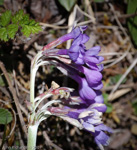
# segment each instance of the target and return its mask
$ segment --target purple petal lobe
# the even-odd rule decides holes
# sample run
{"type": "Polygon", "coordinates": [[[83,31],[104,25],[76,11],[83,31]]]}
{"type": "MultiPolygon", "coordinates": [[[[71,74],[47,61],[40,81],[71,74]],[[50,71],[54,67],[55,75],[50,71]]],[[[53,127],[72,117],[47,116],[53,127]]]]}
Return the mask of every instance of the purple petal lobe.
{"type": "MultiPolygon", "coordinates": [[[[100,148],[102,149],[102,145],[107,146],[109,143],[109,136],[108,136],[102,131],[98,133],[95,137],[95,141],[99,147],[100,148]]],[[[96,134],[96,133],[95,132],[95,134],[96,134]]]]}
{"type": "Polygon", "coordinates": [[[98,55],[98,54],[101,49],[101,47],[100,46],[97,46],[93,47],[88,50],[87,50],[85,55],[87,56],[91,56],[98,55]]]}
{"type": "Polygon", "coordinates": [[[92,86],[91,87],[96,90],[99,90],[103,88],[103,84],[102,81],[100,81],[96,84],[92,84],[92,86]]]}
{"type": "Polygon", "coordinates": [[[104,103],[104,99],[101,92],[100,91],[96,91],[96,95],[95,99],[94,99],[96,103],[104,103]]]}
{"type": "Polygon", "coordinates": [[[101,103],[95,103],[89,107],[92,108],[93,108],[99,111],[100,112],[105,112],[107,109],[106,105],[101,103]]]}
{"type": "Polygon", "coordinates": [[[72,61],[73,59],[74,63],[77,59],[79,55],[79,47],[75,45],[72,45],[70,49],[69,50],[68,54],[72,61]]]}
{"type": "Polygon", "coordinates": [[[93,63],[98,64],[99,62],[98,58],[95,56],[89,56],[85,55],[84,58],[85,63],[93,63]]]}
{"type": "Polygon", "coordinates": [[[84,72],[87,80],[91,88],[93,84],[93,87],[96,83],[97,85],[99,81],[100,82],[102,78],[102,74],[100,72],[93,70],[88,69],[84,67],[84,72]]]}
{"type": "Polygon", "coordinates": [[[92,132],[95,132],[95,129],[93,125],[86,122],[82,122],[84,123],[82,124],[85,129],[92,132]]]}
{"type": "Polygon", "coordinates": [[[110,133],[113,133],[113,130],[107,126],[103,124],[101,124],[95,127],[96,131],[102,131],[100,130],[106,131],[110,133]]]}
{"type": "Polygon", "coordinates": [[[96,93],[90,88],[87,82],[84,78],[81,78],[80,84],[79,87],[79,93],[82,99],[86,100],[86,99],[91,101],[96,97],[96,93]]]}
{"type": "Polygon", "coordinates": [[[88,36],[85,34],[84,33],[82,39],[81,43],[85,43],[89,40],[89,36],[88,36]]]}

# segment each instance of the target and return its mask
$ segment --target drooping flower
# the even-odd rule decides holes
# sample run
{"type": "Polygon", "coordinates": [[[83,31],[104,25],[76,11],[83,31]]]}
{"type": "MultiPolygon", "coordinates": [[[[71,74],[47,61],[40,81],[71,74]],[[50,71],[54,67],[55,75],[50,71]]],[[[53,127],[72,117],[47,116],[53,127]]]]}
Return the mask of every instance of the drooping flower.
{"type": "Polygon", "coordinates": [[[77,112],[72,111],[68,113],[69,116],[73,118],[78,119],[81,123],[84,129],[90,132],[95,137],[95,141],[101,150],[103,150],[103,145],[106,146],[109,144],[109,135],[108,137],[104,131],[106,131],[112,133],[112,129],[111,129],[103,124],[101,117],[102,116],[102,112],[105,112],[106,110],[106,106],[104,104],[94,103],[95,104],[91,104],[87,109],[79,109],[75,111],[77,112]]]}
{"type": "Polygon", "coordinates": [[[94,90],[89,86],[85,78],[79,78],[79,82],[78,80],[79,84],[79,93],[82,99],[86,101],[88,101],[88,103],[92,103],[92,100],[94,100],[96,96],[96,94],[94,90]]]}
{"type": "Polygon", "coordinates": [[[113,132],[110,128],[104,125],[101,118],[102,117],[102,113],[106,111],[106,106],[104,102],[102,94],[99,90],[103,87],[102,81],[102,76],[101,72],[103,69],[103,65],[99,64],[105,59],[103,57],[98,55],[101,49],[100,46],[93,47],[88,50],[86,49],[85,44],[90,38],[82,32],[88,27],[83,26],[74,28],[71,32],[59,38],[51,43],[47,45],[43,48],[43,54],[49,59],[50,63],[54,65],[62,72],[70,77],[78,83],[79,95],[75,97],[70,94],[66,96],[66,90],[62,92],[62,88],[56,89],[53,94],[62,94],[63,98],[60,96],[62,100],[62,107],[49,107],[48,110],[51,114],[58,116],[64,119],[70,123],[82,129],[82,128],[90,132],[95,137],[95,141],[100,148],[103,149],[103,145],[108,145],[109,138],[105,132],[113,132]],[[55,47],[60,44],[70,39],[73,39],[72,46],[68,49],[56,49],[55,47]]]}
{"type": "Polygon", "coordinates": [[[89,39],[89,37],[88,36],[84,34],[80,34],[77,38],[75,38],[69,50],[68,49],[68,54],[70,58],[70,59],[74,61],[74,63],[79,64],[84,64],[84,59],[85,51],[86,49],[84,45],[89,39]]]}
{"type": "Polygon", "coordinates": [[[82,31],[85,31],[87,28],[87,26],[82,26],[74,28],[71,32],[65,35],[64,35],[56,40],[50,43],[43,47],[42,51],[46,51],[47,50],[52,49],[64,42],[70,39],[75,39],[80,35],[84,32],[82,31]]]}
{"type": "Polygon", "coordinates": [[[91,104],[87,109],[85,105],[75,106],[72,108],[68,107],[64,107],[60,109],[58,108],[51,107],[47,110],[49,110],[51,114],[52,113],[57,116],[61,116],[59,115],[62,114],[62,118],[64,119],[68,119],[69,123],[70,123],[76,126],[84,129],[91,133],[95,138],[95,141],[101,150],[103,150],[103,146],[107,146],[109,143],[109,136],[104,132],[112,133],[112,129],[111,129],[103,124],[101,116],[102,116],[102,112],[105,112],[106,110],[106,106],[105,104],[97,103],[93,103],[95,104],[91,104]]]}
{"type": "Polygon", "coordinates": [[[96,90],[100,90],[103,86],[102,81],[101,83],[102,78],[102,74],[98,71],[96,70],[92,70],[84,66],[79,65],[75,65],[75,66],[79,72],[83,73],[85,76],[88,83],[90,87],[96,90]]]}
{"type": "Polygon", "coordinates": [[[104,99],[102,95],[101,91],[96,91],[96,95],[95,100],[94,98],[95,103],[104,103],[104,99]]]}

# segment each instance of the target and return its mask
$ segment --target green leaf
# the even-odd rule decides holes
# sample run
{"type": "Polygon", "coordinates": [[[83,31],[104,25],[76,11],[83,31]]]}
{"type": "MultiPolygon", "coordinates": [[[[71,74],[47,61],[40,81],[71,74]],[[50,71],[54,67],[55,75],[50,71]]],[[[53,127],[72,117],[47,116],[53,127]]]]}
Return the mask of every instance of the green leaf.
{"type": "Polygon", "coordinates": [[[31,33],[33,34],[38,33],[41,29],[41,27],[39,26],[35,26],[26,25],[22,26],[21,32],[23,32],[23,35],[27,37],[29,37],[31,33]]]}
{"type": "Polygon", "coordinates": [[[15,15],[12,16],[12,23],[16,24],[21,20],[23,19],[24,14],[23,10],[18,10],[20,11],[17,11],[15,15]]]}
{"type": "Polygon", "coordinates": [[[4,0],[0,0],[0,5],[3,5],[4,4],[4,0]]]}
{"type": "Polygon", "coordinates": [[[112,104],[108,102],[108,94],[107,93],[103,93],[104,103],[107,107],[106,113],[111,113],[113,109],[113,108],[112,104]]]}
{"type": "MultiPolygon", "coordinates": [[[[115,84],[119,81],[122,76],[123,75],[120,74],[110,77],[110,80],[111,84],[115,84]]],[[[125,78],[122,82],[123,85],[125,83],[127,79],[125,78]]]]}
{"type": "Polygon", "coordinates": [[[105,0],[94,0],[94,2],[101,3],[101,2],[105,2],[105,0]]]}
{"type": "Polygon", "coordinates": [[[61,5],[68,11],[70,11],[76,2],[78,0],[58,0],[61,5]]]}
{"type": "Polygon", "coordinates": [[[0,109],[0,124],[7,124],[11,122],[13,118],[12,117],[11,111],[10,113],[7,109],[1,108],[0,109]]]}
{"type": "Polygon", "coordinates": [[[133,103],[132,101],[132,106],[134,110],[135,115],[137,115],[137,98],[133,103]]]}
{"type": "Polygon", "coordinates": [[[8,38],[7,29],[3,27],[4,28],[0,28],[0,39],[6,42],[7,40],[8,42],[8,38]]]}
{"type": "Polygon", "coordinates": [[[0,86],[5,86],[5,84],[4,80],[2,76],[0,76],[0,86]]]}
{"type": "MultiPolygon", "coordinates": [[[[133,17],[130,17],[128,20],[128,27],[132,38],[136,46],[137,44],[137,16],[133,17]]],[[[133,14],[137,12],[137,0],[128,0],[128,4],[127,11],[128,14],[133,14]]]]}
{"type": "Polygon", "coordinates": [[[111,113],[113,109],[112,104],[108,103],[106,104],[107,108],[106,113],[111,113]]]}
{"type": "Polygon", "coordinates": [[[27,14],[25,14],[22,18],[22,20],[20,20],[19,25],[22,27],[21,32],[22,32],[24,36],[29,37],[31,33],[32,34],[35,34],[42,30],[41,26],[39,26],[39,25],[35,20],[29,19],[29,15],[27,14]]]}
{"type": "Polygon", "coordinates": [[[23,18],[19,21],[19,25],[25,25],[29,24],[29,15],[27,14],[23,14],[25,15],[21,17],[23,18]]]}
{"type": "MultiPolygon", "coordinates": [[[[29,22],[25,21],[27,22],[23,22],[26,24],[21,24],[22,28],[21,30],[26,37],[29,37],[31,33],[32,34],[35,34],[42,30],[41,27],[42,26],[38,26],[40,25],[34,21],[36,20],[29,20],[29,22]]],[[[27,18],[26,19],[27,21],[27,18]]]]}
{"type": "Polygon", "coordinates": [[[14,24],[9,24],[11,25],[8,25],[7,29],[8,33],[8,37],[12,39],[14,38],[16,33],[18,30],[18,25],[14,24]]]}
{"type": "Polygon", "coordinates": [[[11,11],[9,10],[5,11],[0,17],[0,25],[4,27],[10,23],[11,15],[11,11]]]}
{"type": "Polygon", "coordinates": [[[30,21],[29,16],[28,14],[24,14],[23,10],[19,10],[16,14],[11,17],[11,11],[7,11],[0,16],[0,40],[2,40],[6,42],[7,41],[10,39],[13,39],[15,37],[17,30],[18,32],[19,26],[21,26],[21,30],[26,37],[29,37],[31,33],[32,34],[33,34],[37,33],[42,30],[41,26],[36,22],[34,21],[36,20],[31,20],[30,21]],[[11,19],[11,23],[10,21],[11,19]]]}

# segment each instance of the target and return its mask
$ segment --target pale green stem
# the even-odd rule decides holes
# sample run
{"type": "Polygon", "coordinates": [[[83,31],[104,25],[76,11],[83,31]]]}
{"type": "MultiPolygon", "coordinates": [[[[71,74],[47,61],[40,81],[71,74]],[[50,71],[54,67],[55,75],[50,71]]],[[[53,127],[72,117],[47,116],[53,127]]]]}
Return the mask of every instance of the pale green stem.
{"type": "Polygon", "coordinates": [[[39,52],[32,61],[31,64],[31,69],[30,84],[30,97],[31,107],[32,105],[31,110],[32,108],[31,112],[32,111],[29,119],[28,134],[28,141],[27,150],[35,150],[36,148],[36,143],[37,135],[38,125],[40,125],[36,122],[35,117],[35,110],[34,112],[35,104],[35,100],[34,102],[35,96],[35,81],[36,73],[38,69],[38,63],[41,61],[39,60],[42,55],[42,52],[39,52]]]}
{"type": "Polygon", "coordinates": [[[36,125],[30,125],[28,129],[28,141],[27,150],[33,150],[37,149],[36,146],[37,133],[38,127],[39,124],[34,124],[36,125]]]}
{"type": "Polygon", "coordinates": [[[37,70],[37,68],[32,68],[31,71],[30,86],[30,100],[32,107],[32,111],[35,105],[34,101],[35,91],[35,77],[37,70]]]}
{"type": "Polygon", "coordinates": [[[35,81],[36,73],[39,67],[39,65],[38,65],[40,61],[41,60],[39,60],[42,55],[42,54],[41,50],[34,58],[31,63],[31,70],[30,74],[31,72],[30,81],[30,100],[32,107],[32,111],[33,111],[35,104],[34,100],[35,96],[35,81]]]}

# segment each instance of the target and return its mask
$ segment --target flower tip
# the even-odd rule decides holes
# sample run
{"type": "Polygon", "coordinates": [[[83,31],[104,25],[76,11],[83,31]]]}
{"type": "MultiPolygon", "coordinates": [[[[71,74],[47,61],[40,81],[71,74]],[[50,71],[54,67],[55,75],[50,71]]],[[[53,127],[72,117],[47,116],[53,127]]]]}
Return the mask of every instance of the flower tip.
{"type": "Polygon", "coordinates": [[[86,26],[81,26],[79,27],[82,32],[86,30],[88,27],[89,26],[84,25],[86,26]]]}

